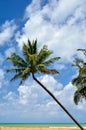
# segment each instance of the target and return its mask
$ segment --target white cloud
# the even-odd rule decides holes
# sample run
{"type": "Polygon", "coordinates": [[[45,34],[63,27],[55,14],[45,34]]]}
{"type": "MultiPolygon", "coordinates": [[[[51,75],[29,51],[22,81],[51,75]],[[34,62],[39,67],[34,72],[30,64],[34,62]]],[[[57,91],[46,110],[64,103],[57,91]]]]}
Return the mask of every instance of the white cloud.
{"type": "Polygon", "coordinates": [[[29,100],[29,96],[30,98],[29,94],[30,96],[31,92],[28,86],[20,86],[18,90],[19,94],[19,103],[23,104],[27,104],[29,100]]]}
{"type": "Polygon", "coordinates": [[[68,84],[66,86],[64,86],[64,88],[58,92],[58,91],[54,93],[57,97],[59,97],[59,98],[65,105],[68,105],[69,109],[71,104],[73,106],[74,105],[74,102],[73,102],[73,96],[76,89],[71,83],[68,84]],[[67,98],[68,97],[68,98],[67,98]],[[66,100],[67,99],[67,100],[66,100]]]}
{"type": "Polygon", "coordinates": [[[34,17],[37,13],[41,13],[42,15],[43,16],[48,17],[51,21],[53,23],[61,23],[65,22],[66,19],[75,12],[75,11],[79,6],[83,6],[81,5],[86,1],[84,0],[72,0],[71,2],[68,0],[59,0],[61,1],[54,0],[54,1],[52,0],[48,1],[47,5],[46,3],[44,7],[41,7],[41,3],[43,3],[39,0],[39,3],[37,0],[33,0],[31,4],[28,6],[27,7],[25,13],[26,18],[30,17],[28,18],[34,17]],[[34,10],[33,8],[34,6],[34,10]]]}
{"type": "MultiPolygon", "coordinates": [[[[84,0],[80,1],[82,0],[71,0],[73,1],[65,0],[61,0],[60,2],[59,0],[58,7],[58,8],[55,8],[53,13],[52,14],[52,18],[51,18],[53,22],[58,23],[65,23],[65,22],[69,16],[70,18],[71,14],[72,16],[73,14],[78,7],[84,2],[84,0]]],[[[57,5],[55,6],[57,7],[57,5]]]]}
{"type": "Polygon", "coordinates": [[[8,83],[6,79],[5,78],[5,74],[4,70],[0,68],[0,88],[3,88],[1,87],[8,84],[8,83]]]}
{"type": "MultiPolygon", "coordinates": [[[[10,116],[14,116],[14,118],[17,113],[19,117],[18,117],[19,119],[22,118],[30,120],[33,118],[36,118],[33,120],[37,121],[40,121],[40,116],[41,118],[44,114],[46,116],[42,118],[45,120],[47,119],[49,120],[50,118],[52,122],[55,118],[58,121],[64,121],[63,118],[63,116],[65,120],[66,119],[67,123],[69,120],[69,122],[71,121],[65,113],[55,102],[52,98],[50,98],[48,94],[44,91],[43,90],[36,82],[32,82],[31,84],[27,86],[28,85],[23,85],[19,86],[18,90],[18,94],[15,93],[10,91],[4,98],[6,100],[6,104],[4,101],[2,104],[0,102],[0,109],[3,109],[0,111],[5,111],[5,115],[9,114],[10,116]],[[10,110],[10,114],[9,112],[10,110]]],[[[67,84],[64,88],[62,87],[63,85],[57,81],[51,76],[46,75],[38,79],[47,87],[47,88],[53,92],[53,93],[57,98],[69,111],[71,113],[80,121],[82,117],[86,111],[85,107],[86,103],[84,101],[81,105],[81,103],[77,106],[74,104],[73,99],[73,95],[75,91],[75,89],[72,85],[71,83],[67,84]],[[57,89],[61,87],[61,89],[57,89]],[[81,115],[78,114],[81,113],[81,115]]],[[[85,121],[85,118],[84,119],[85,121]]]]}
{"type": "Polygon", "coordinates": [[[2,45],[10,41],[10,40],[13,36],[14,32],[15,31],[17,27],[14,22],[15,21],[6,21],[0,28],[0,45],[2,45]]]}
{"type": "MultiPolygon", "coordinates": [[[[23,85],[19,86],[18,90],[19,96],[19,103],[23,105],[23,104],[26,105],[32,102],[33,105],[33,102],[36,106],[36,104],[40,104],[44,103],[44,99],[49,97],[47,96],[49,95],[45,92],[46,91],[42,89],[44,88],[40,88],[42,87],[33,80],[33,81],[34,82],[30,81],[33,82],[28,85],[26,82],[27,85],[23,85]]],[[[61,90],[63,87],[63,85],[57,81],[51,76],[45,75],[46,76],[42,76],[39,78],[40,82],[42,82],[49,90],[53,92],[61,90]]]]}
{"type": "Polygon", "coordinates": [[[47,75],[46,75],[42,77],[42,80],[40,77],[41,82],[46,86],[49,87],[47,88],[51,90],[49,91],[55,92],[53,91],[57,91],[63,88],[63,85],[54,79],[54,77],[47,75]]]}
{"type": "Polygon", "coordinates": [[[76,49],[81,48],[85,48],[86,44],[86,32],[85,28],[86,24],[86,18],[85,20],[86,14],[85,8],[84,6],[86,3],[86,1],[84,0],[75,0],[71,1],[71,2],[67,0],[53,1],[52,0],[48,2],[45,6],[41,7],[41,3],[33,0],[33,2],[26,8],[26,12],[25,15],[28,19],[22,29],[22,36],[20,31],[16,36],[16,40],[19,44],[20,49],[21,48],[23,42],[27,42],[28,37],[32,40],[37,38],[38,40],[38,44],[40,47],[44,44],[47,44],[49,48],[50,49],[54,50],[54,54],[58,56],[61,56],[65,63],[66,62],[71,62],[73,58],[74,54],[76,54],[76,49]],[[31,7],[35,6],[34,7],[34,8],[31,7]]]}
{"type": "Polygon", "coordinates": [[[41,5],[40,7],[41,1],[39,0],[33,0],[31,4],[28,6],[27,7],[25,12],[25,16],[24,17],[26,18],[32,16],[30,15],[34,15],[34,13],[41,9],[41,5]],[[33,10],[33,8],[34,8],[34,9],[33,10]]]}

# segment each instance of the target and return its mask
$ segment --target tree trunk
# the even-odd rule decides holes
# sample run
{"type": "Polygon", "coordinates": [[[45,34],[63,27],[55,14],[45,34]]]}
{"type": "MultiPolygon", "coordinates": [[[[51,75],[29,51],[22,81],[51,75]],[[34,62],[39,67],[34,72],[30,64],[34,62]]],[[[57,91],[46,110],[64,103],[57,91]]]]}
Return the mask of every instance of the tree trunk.
{"type": "Polygon", "coordinates": [[[32,75],[34,80],[47,92],[56,102],[56,103],[60,105],[60,106],[69,116],[78,126],[81,130],[85,130],[84,129],[76,120],[68,111],[57,99],[45,86],[37,79],[35,77],[33,73],[32,75]]]}

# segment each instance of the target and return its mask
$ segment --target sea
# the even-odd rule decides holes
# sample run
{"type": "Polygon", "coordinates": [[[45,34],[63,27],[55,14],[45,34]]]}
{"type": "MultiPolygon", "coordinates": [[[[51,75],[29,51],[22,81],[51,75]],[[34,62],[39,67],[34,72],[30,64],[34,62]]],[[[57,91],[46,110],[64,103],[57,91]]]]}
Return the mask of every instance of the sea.
{"type": "MultiPolygon", "coordinates": [[[[72,123],[0,123],[0,126],[11,126],[9,127],[13,126],[16,127],[14,126],[21,127],[26,127],[24,126],[29,127],[77,127],[77,125],[72,123]]],[[[82,123],[80,124],[84,127],[86,127],[86,123],[82,123]]]]}

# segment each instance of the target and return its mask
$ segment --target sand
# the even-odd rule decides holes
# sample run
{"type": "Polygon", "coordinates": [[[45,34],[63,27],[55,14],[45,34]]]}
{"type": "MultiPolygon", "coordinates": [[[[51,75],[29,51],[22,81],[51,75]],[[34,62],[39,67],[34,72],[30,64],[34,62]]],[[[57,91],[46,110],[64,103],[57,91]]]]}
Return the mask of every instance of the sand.
{"type": "MultiPolygon", "coordinates": [[[[5,126],[0,126],[0,130],[81,130],[79,128],[69,127],[5,127],[7,126],[3,127],[5,126]]],[[[86,128],[84,129],[86,130],[86,128]]]]}

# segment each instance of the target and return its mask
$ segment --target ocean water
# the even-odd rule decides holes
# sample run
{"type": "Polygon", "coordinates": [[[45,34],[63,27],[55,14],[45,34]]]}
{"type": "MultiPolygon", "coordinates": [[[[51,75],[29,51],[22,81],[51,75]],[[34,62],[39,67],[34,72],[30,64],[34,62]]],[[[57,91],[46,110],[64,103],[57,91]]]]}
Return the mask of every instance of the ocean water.
{"type": "MultiPolygon", "coordinates": [[[[18,126],[16,127],[20,126],[25,127],[25,126],[32,127],[38,127],[36,126],[40,127],[38,126],[43,127],[77,127],[77,125],[72,123],[0,123],[0,126],[11,126],[9,127],[14,126],[18,126]]],[[[86,127],[86,123],[84,123],[80,125],[84,126],[82,127],[86,127]]]]}

